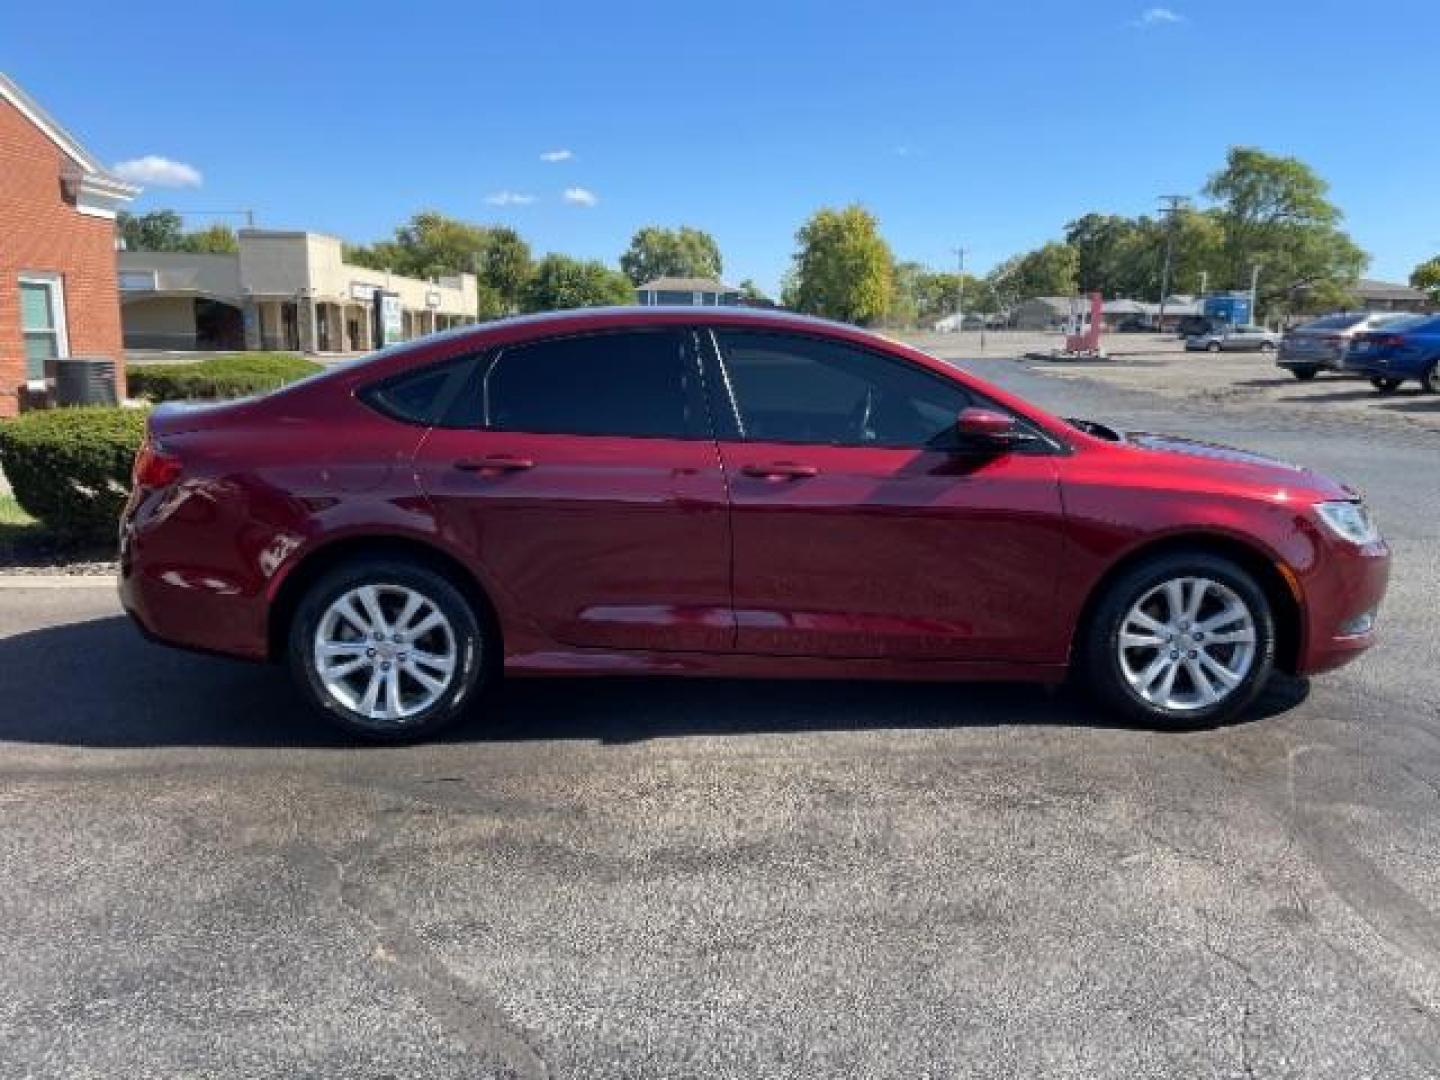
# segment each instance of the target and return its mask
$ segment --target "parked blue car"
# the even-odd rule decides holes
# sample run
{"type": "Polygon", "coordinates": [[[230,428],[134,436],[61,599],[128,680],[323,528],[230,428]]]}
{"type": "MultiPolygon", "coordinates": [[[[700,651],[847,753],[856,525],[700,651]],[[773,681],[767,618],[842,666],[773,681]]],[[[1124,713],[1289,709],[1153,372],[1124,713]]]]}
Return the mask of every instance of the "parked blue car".
{"type": "Polygon", "coordinates": [[[1440,393],[1440,316],[1421,315],[1405,321],[1389,324],[1384,329],[1355,334],[1344,358],[1344,370],[1369,378],[1373,386],[1381,393],[1391,393],[1408,380],[1417,380],[1423,389],[1433,393],[1440,393]]]}

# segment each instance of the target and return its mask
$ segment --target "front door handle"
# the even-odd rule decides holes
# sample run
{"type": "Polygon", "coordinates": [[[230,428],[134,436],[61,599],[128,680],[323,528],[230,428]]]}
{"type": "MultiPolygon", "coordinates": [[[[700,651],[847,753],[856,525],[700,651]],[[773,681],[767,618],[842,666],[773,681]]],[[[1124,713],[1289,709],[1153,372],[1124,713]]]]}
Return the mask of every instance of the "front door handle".
{"type": "Polygon", "coordinates": [[[770,480],[795,479],[818,476],[819,469],[812,465],[786,461],[760,464],[746,464],[740,469],[743,475],[770,480]]]}
{"type": "Polygon", "coordinates": [[[504,455],[491,455],[486,457],[461,459],[454,462],[454,467],[459,470],[469,472],[493,473],[502,472],[523,471],[534,467],[535,462],[530,459],[504,455]]]}

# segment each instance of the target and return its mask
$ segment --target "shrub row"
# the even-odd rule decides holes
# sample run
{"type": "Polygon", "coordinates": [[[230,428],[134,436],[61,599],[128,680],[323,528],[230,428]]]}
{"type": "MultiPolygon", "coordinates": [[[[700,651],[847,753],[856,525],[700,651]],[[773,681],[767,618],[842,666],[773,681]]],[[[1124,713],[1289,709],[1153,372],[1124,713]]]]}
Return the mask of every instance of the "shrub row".
{"type": "Polygon", "coordinates": [[[135,366],[128,369],[127,380],[130,394],[156,402],[192,399],[220,399],[240,397],[272,390],[322,370],[320,366],[294,354],[280,353],[252,353],[221,356],[193,363],[135,366]]]}
{"type": "Polygon", "coordinates": [[[118,520],[129,491],[133,459],[144,438],[146,414],[143,410],[111,407],[91,407],[33,411],[0,423],[0,463],[20,506],[61,538],[78,541],[102,541],[115,538],[118,520]]]}

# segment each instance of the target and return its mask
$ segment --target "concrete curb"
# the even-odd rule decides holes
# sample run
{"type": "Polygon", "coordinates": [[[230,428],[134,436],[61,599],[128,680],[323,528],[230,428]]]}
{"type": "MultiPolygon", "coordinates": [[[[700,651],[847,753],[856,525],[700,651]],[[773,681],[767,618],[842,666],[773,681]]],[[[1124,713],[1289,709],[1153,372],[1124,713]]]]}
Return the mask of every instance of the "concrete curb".
{"type": "Polygon", "coordinates": [[[33,574],[8,573],[0,571],[0,591],[33,589],[38,590],[101,588],[113,590],[116,586],[116,577],[112,574],[33,574]]]}

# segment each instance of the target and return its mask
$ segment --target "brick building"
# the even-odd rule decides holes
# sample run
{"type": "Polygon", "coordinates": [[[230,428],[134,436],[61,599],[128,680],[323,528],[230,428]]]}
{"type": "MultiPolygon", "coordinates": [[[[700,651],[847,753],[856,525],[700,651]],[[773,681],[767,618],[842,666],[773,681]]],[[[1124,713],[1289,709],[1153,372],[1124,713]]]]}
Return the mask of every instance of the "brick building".
{"type": "Polygon", "coordinates": [[[109,174],[98,161],[6,76],[0,73],[0,416],[14,415],[24,403],[43,403],[53,387],[56,359],[67,356],[103,356],[117,361],[123,388],[123,353],[116,265],[115,217],[118,209],[136,196],[140,189],[109,174]]]}

